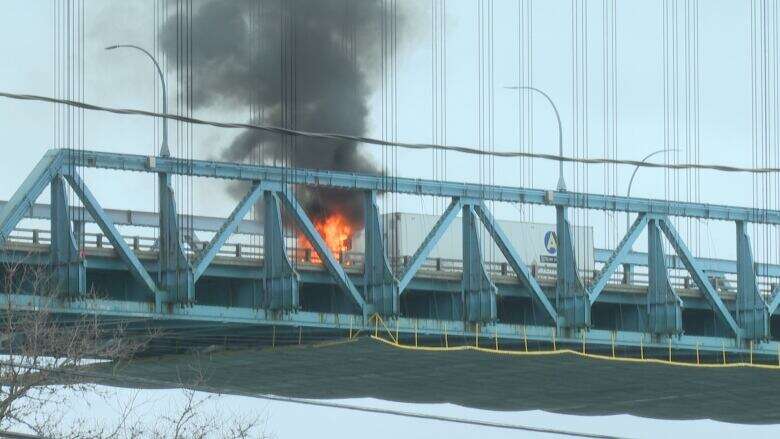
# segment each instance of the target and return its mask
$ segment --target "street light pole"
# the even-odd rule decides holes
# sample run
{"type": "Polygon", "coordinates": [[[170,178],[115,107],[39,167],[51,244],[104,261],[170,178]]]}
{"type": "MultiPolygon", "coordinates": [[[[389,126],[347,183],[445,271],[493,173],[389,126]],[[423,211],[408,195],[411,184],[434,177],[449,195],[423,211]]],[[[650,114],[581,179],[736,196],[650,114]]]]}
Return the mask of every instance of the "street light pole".
{"type": "MultiPolygon", "coordinates": [[[[159,64],[152,54],[143,48],[135,45],[126,44],[124,45],[114,45],[104,48],[107,50],[114,50],[118,48],[131,48],[142,52],[152,61],[157,71],[161,81],[162,87],[162,101],[163,113],[167,115],[168,114],[167,103],[167,89],[164,75],[159,64]]],[[[168,144],[168,123],[167,118],[163,118],[162,122],[163,124],[163,136],[160,154],[163,157],[169,157],[170,155],[168,144]]]]}
{"type": "MultiPolygon", "coordinates": [[[[661,153],[667,152],[680,151],[677,149],[662,149],[653,152],[645,156],[641,161],[641,163],[645,163],[650,158],[661,153]]],[[[637,165],[634,170],[629,181],[627,190],[626,197],[630,197],[631,190],[634,179],[641,166],[637,165]]],[[[626,226],[626,230],[628,231],[630,224],[630,215],[631,214],[627,213],[626,226]]]]}
{"type": "Polygon", "coordinates": [[[520,90],[527,90],[536,92],[542,95],[550,104],[555,114],[558,126],[558,130],[559,162],[559,179],[557,185],[557,190],[561,191],[565,191],[566,187],[563,174],[563,135],[561,118],[558,109],[554,102],[548,94],[540,89],[532,86],[506,86],[505,89],[520,90]]]}
{"type": "MultiPolygon", "coordinates": [[[[155,307],[161,310],[164,301],[176,301],[188,303],[194,299],[194,277],[187,258],[182,249],[175,205],[173,189],[171,185],[171,175],[165,172],[158,172],[159,232],[158,282],[161,290],[169,295],[155,294],[155,307]]],[[[154,56],[142,47],[127,44],[108,46],[105,50],[113,50],[119,48],[128,48],[138,50],[144,54],[152,61],[160,78],[162,88],[163,114],[168,115],[167,98],[167,88],[163,71],[154,56]]],[[[170,157],[168,142],[168,121],[164,116],[163,121],[163,135],[160,156],[165,157],[170,157]]]]}

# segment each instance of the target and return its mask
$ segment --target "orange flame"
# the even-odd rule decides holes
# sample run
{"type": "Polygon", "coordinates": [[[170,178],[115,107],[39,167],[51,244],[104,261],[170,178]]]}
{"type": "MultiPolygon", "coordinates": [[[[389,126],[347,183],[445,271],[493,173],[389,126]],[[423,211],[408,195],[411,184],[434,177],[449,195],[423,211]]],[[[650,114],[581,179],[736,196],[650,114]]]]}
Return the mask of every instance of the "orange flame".
{"type": "MultiPolygon", "coordinates": [[[[334,256],[338,258],[342,254],[350,250],[352,246],[351,239],[354,231],[353,227],[346,218],[341,214],[336,212],[323,219],[314,220],[314,226],[319,233],[334,256]]],[[[308,250],[313,250],[313,247],[304,234],[300,234],[298,240],[301,247],[308,250]]],[[[318,255],[311,251],[311,256],[312,262],[320,262],[318,255]]]]}

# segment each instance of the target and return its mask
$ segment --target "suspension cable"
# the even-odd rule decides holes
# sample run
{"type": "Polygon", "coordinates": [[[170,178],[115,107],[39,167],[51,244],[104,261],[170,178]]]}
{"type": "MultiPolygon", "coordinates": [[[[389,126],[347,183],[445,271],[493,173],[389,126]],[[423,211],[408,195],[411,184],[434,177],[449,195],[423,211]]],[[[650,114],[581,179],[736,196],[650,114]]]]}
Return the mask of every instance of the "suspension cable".
{"type": "Polygon", "coordinates": [[[195,124],[226,128],[250,129],[283,135],[298,136],[325,140],[357,142],[373,145],[390,146],[421,150],[436,149],[478,155],[488,155],[498,157],[524,157],[571,163],[596,164],[616,164],[647,168],[684,169],[696,169],[757,174],[780,173],[780,167],[744,167],[714,164],[686,163],[657,163],[646,161],[605,158],[579,158],[540,153],[517,151],[482,151],[478,148],[467,146],[403,142],[384,140],[367,137],[334,133],[322,133],[291,129],[270,125],[214,121],[172,114],[167,114],[144,110],[101,106],[78,101],[28,94],[19,94],[0,91],[0,97],[17,100],[35,101],[66,105],[83,109],[127,115],[135,115],[162,118],[195,124]]]}

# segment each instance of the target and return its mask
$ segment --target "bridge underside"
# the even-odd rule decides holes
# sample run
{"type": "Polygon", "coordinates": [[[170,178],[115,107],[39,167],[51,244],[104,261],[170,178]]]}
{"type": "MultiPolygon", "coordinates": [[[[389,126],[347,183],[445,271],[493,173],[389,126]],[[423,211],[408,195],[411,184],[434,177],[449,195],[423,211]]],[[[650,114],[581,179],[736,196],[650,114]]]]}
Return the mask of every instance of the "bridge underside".
{"type": "MultiPolygon", "coordinates": [[[[386,400],[414,403],[451,403],[474,408],[511,411],[536,410],[577,415],[607,415],[626,414],[659,419],[710,419],[735,423],[778,423],[780,419],[775,397],[780,389],[780,376],[775,371],[741,367],[712,369],[643,363],[639,364],[587,358],[571,354],[516,356],[470,351],[431,352],[402,349],[365,337],[325,343],[260,349],[216,352],[198,355],[205,381],[201,384],[229,393],[242,395],[265,394],[321,399],[372,397],[386,400]]],[[[194,362],[191,353],[140,359],[110,375],[112,365],[96,369],[102,375],[94,381],[115,386],[138,388],[167,387],[158,383],[169,382],[172,386],[190,378],[181,374],[194,362]]]]}
{"type": "MultiPolygon", "coordinates": [[[[473,334],[478,329],[488,337],[494,336],[494,327],[501,338],[518,339],[523,337],[547,341],[552,339],[580,341],[584,333],[588,343],[609,344],[614,340],[619,345],[667,346],[669,339],[675,348],[688,349],[696,347],[714,352],[749,353],[751,345],[739,342],[713,311],[701,293],[694,288],[676,290],[684,302],[681,336],[647,335],[647,286],[628,284],[608,284],[591,310],[591,326],[585,331],[555,329],[528,289],[513,276],[491,275],[496,287],[498,321],[485,326],[462,320],[460,273],[421,269],[407,287],[408,293],[401,297],[398,318],[387,318],[387,325],[404,333],[414,332],[442,334],[447,328],[451,334],[473,334]]],[[[91,306],[111,315],[163,322],[191,322],[186,325],[204,324],[225,319],[239,326],[272,326],[276,324],[341,330],[373,328],[373,323],[366,318],[321,265],[299,263],[296,268],[299,278],[299,308],[295,313],[263,309],[253,293],[262,281],[263,266],[261,261],[218,257],[194,287],[194,306],[169,306],[164,314],[155,309],[154,297],[131,274],[111,249],[88,249],[86,255],[89,259],[85,274],[87,289],[94,292],[96,297],[50,299],[65,313],[81,313],[91,306]]],[[[14,263],[45,266],[49,261],[48,245],[20,245],[15,252],[8,246],[0,255],[0,275],[5,276],[5,271],[14,263]]],[[[773,336],[769,341],[752,344],[752,351],[770,358],[770,362],[775,363],[779,345],[773,336]]],[[[555,296],[555,278],[539,278],[540,289],[553,301],[555,296]]],[[[361,270],[347,267],[345,274],[360,290],[365,286],[361,270]]],[[[139,251],[139,261],[152,272],[156,263],[156,255],[139,251]]],[[[736,307],[735,294],[721,291],[722,302],[732,312],[736,307]]],[[[769,321],[772,334],[780,334],[780,315],[771,315],[769,321]]],[[[197,339],[183,336],[178,347],[188,349],[188,343],[198,347],[197,339]]],[[[0,303],[19,304],[13,297],[25,296],[0,295],[0,303]]]]}

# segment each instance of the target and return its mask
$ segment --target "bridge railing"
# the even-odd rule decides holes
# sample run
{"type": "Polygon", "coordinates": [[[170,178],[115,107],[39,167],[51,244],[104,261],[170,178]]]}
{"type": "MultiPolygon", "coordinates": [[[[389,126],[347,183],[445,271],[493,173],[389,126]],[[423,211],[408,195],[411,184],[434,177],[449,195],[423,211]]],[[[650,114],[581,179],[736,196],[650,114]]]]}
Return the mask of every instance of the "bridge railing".
{"type": "MultiPolygon", "coordinates": [[[[263,245],[247,242],[226,242],[220,248],[216,256],[223,260],[242,260],[255,261],[260,264],[263,258],[263,245]]],[[[7,245],[24,244],[48,248],[51,242],[51,230],[42,228],[24,228],[18,227],[10,234],[7,245]]],[[[624,287],[647,288],[649,281],[647,266],[631,265],[629,277],[620,268],[609,277],[608,285],[612,287],[624,287]]],[[[435,276],[438,272],[445,276],[460,275],[463,271],[463,261],[458,259],[434,257],[425,259],[420,268],[420,273],[435,276]]],[[[138,254],[157,254],[157,238],[137,234],[123,236],[124,241],[138,254]]],[[[294,246],[287,249],[288,257],[297,264],[322,268],[324,264],[312,249],[294,246]]],[[[552,263],[531,264],[532,275],[543,285],[554,284],[557,278],[556,265],[552,263]]],[[[682,270],[670,270],[669,279],[672,286],[676,289],[698,293],[698,289],[691,276],[682,270]]],[[[365,253],[348,251],[334,256],[350,271],[363,271],[364,265],[365,253]]],[[[719,292],[736,294],[736,273],[721,273],[709,278],[719,292]]],[[[518,277],[505,262],[484,261],[484,265],[487,273],[500,282],[501,277],[509,279],[518,277]]],[[[84,248],[114,250],[112,245],[103,233],[85,232],[83,236],[84,248]]],[[[779,278],[767,276],[758,276],[757,283],[760,293],[766,298],[770,298],[780,283],[779,278]]],[[[592,285],[605,263],[598,261],[594,270],[579,269],[579,275],[587,285],[592,285]]],[[[389,258],[391,266],[396,274],[400,274],[409,265],[409,256],[389,258]]],[[[184,251],[191,257],[203,250],[207,242],[189,242],[184,251]]]]}

